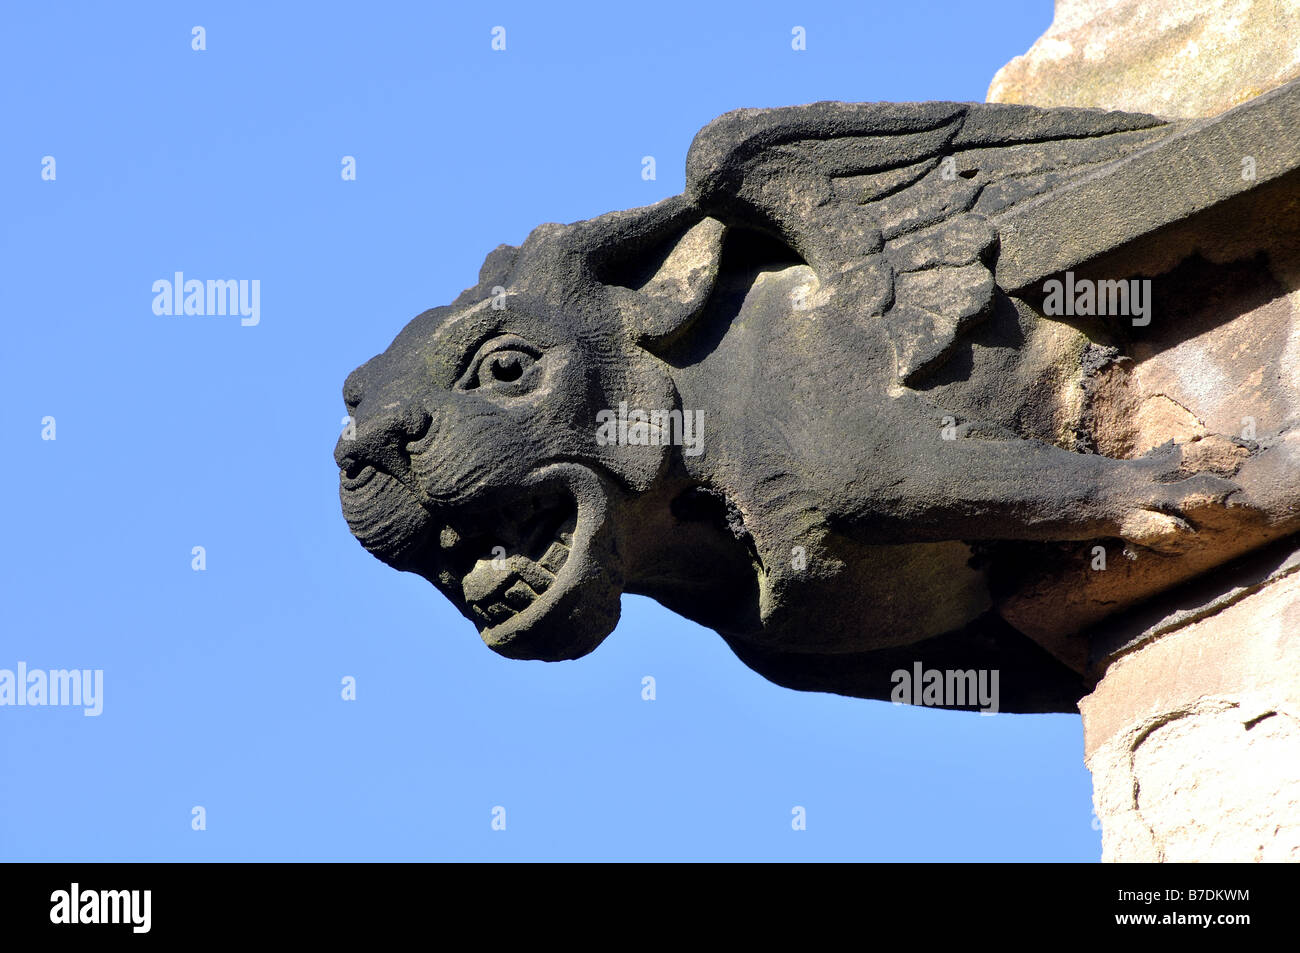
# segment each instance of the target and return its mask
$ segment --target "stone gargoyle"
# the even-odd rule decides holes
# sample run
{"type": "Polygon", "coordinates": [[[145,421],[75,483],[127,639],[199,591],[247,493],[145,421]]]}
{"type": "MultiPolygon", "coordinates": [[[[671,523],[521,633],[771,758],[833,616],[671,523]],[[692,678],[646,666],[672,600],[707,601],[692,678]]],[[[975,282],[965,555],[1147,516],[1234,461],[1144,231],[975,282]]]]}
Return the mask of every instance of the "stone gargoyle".
{"type": "Polygon", "coordinates": [[[822,104],[729,112],[700,131],[689,152],[685,194],[639,209],[535,228],[521,247],[501,246],[488,256],[475,287],[412,320],[387,349],[348,376],[343,395],[354,424],[337,445],[343,514],[361,545],[390,566],[424,576],[456,605],[494,651],[516,659],[571,660],[593,651],[616,626],[622,592],[643,594],[720,634],[747,665],[782,686],[888,699],[896,668],[999,669],[1003,711],[1070,711],[1091,683],[1089,644],[1113,616],[1300,528],[1299,329],[1286,298],[1300,277],[1300,90],[1292,84],[1212,120],[1174,121],[1121,112],[967,104],[822,104]],[[1161,360],[1237,321],[1250,321],[1244,381],[1200,380],[1200,408],[1151,379],[1161,360]]]}

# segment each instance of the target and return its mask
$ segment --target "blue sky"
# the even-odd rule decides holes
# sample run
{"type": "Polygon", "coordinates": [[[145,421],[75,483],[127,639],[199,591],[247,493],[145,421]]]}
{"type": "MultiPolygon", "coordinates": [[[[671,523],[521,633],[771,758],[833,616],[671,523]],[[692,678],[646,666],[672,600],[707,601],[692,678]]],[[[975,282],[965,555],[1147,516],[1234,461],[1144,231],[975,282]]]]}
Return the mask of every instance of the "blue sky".
{"type": "Polygon", "coordinates": [[[333,459],[345,374],[389,343],[409,318],[473,285],[484,253],[546,221],[572,221],[679,193],[690,137],[713,116],[737,107],[838,100],[982,100],[993,73],[1047,28],[1051,1],[983,3],[471,4],[462,13],[439,5],[25,4],[11,10],[0,44],[5,133],[0,165],[4,236],[1,428],[9,448],[0,667],[103,669],[104,713],[86,718],[78,708],[0,708],[0,859],[723,859],[1096,860],[1099,854],[1078,717],[955,714],[779,689],[744,667],[715,635],[640,597],[625,597],[621,626],[594,655],[552,666],[498,658],[432,586],[379,564],[355,543],[340,516],[333,459]],[[260,319],[154,315],[152,283],[173,274],[260,280],[260,319]],[[641,700],[642,676],[656,677],[657,700],[641,700]],[[491,28],[506,27],[507,50],[491,50],[491,28]],[[356,157],[356,181],[341,180],[342,156],[356,157]],[[357,700],[340,699],[342,677],[356,678],[357,700]],[[791,830],[793,806],[807,809],[807,830],[791,830]],[[806,28],[807,50],[791,50],[792,27],[806,28]],[[206,28],[206,51],[190,49],[194,25],[206,28]],[[641,179],[644,155],[656,157],[657,180],[641,179]],[[493,807],[506,808],[506,831],[491,830],[493,807]],[[193,546],[206,548],[206,570],[191,569],[193,546]],[[44,417],[55,417],[57,440],[41,439],[44,417]],[[193,807],[206,809],[206,830],[191,829],[193,807]],[[42,180],[42,157],[55,157],[55,180],[42,180]]]}

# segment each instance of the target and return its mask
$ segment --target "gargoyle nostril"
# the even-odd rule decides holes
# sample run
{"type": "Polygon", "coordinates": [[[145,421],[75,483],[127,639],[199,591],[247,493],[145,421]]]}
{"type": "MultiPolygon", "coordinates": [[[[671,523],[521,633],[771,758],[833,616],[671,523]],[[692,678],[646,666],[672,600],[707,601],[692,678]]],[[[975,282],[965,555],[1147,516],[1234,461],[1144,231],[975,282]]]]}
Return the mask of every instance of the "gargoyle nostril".
{"type": "Polygon", "coordinates": [[[358,471],[365,465],[358,455],[348,450],[344,450],[341,445],[336,448],[334,456],[337,466],[346,473],[350,474],[354,471],[358,471]]]}
{"type": "Polygon", "coordinates": [[[402,423],[407,441],[418,441],[428,433],[432,420],[431,414],[422,407],[412,407],[407,413],[402,423]]]}
{"type": "Polygon", "coordinates": [[[335,460],[346,479],[357,479],[369,466],[393,475],[400,475],[409,471],[412,453],[418,448],[412,446],[429,433],[433,418],[429,412],[417,406],[399,408],[388,414],[363,417],[356,421],[350,433],[341,437],[335,449],[335,460]]]}
{"type": "Polygon", "coordinates": [[[364,388],[359,379],[350,375],[345,382],[343,389],[343,396],[345,403],[349,410],[355,410],[360,404],[362,400],[364,392],[364,388]]]}

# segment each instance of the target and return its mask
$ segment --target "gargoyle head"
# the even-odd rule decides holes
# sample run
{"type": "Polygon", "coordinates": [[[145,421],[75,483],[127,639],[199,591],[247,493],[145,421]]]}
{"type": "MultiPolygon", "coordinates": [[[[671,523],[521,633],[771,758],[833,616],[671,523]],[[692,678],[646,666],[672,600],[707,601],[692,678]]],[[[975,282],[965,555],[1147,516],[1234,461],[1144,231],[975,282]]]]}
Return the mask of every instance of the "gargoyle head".
{"type": "Polygon", "coordinates": [[[487,258],[478,283],[452,304],[422,313],[379,355],[352,372],[343,396],[354,422],[336,445],[343,512],[354,535],[373,554],[391,566],[425,576],[473,622],[490,648],[510,657],[552,660],[577,658],[593,650],[616,625],[625,572],[619,527],[637,518],[637,505],[667,467],[671,446],[598,441],[598,415],[625,402],[631,407],[674,409],[678,400],[665,367],[648,349],[672,341],[703,303],[716,277],[723,227],[678,199],[567,226],[540,225],[519,248],[501,246],[487,258]],[[666,252],[647,268],[660,244],[666,252]]]}

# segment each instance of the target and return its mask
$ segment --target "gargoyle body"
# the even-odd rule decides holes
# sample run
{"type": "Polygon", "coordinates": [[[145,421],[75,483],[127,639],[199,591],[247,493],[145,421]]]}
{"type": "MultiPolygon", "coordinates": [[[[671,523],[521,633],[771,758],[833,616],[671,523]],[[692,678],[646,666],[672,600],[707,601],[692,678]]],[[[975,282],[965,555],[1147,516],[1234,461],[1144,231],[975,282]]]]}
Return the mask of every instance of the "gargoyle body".
{"type": "MultiPolygon", "coordinates": [[[[387,350],[351,374],[343,392],[356,429],[338,443],[343,511],[354,534],[380,560],[428,578],[476,625],[488,646],[509,657],[560,660],[590,653],[615,627],[622,592],[641,593],[720,633],[743,661],[781,685],[889,698],[896,669],[1000,669],[1003,710],[1069,710],[1090,682],[1084,629],[1266,541],[1295,532],[1300,479],[1289,419],[1268,420],[1251,440],[1223,432],[1152,446],[1109,447],[1117,391],[1145,345],[1178,340],[1179,282],[1107,256],[1172,223],[1149,211],[1123,223],[1087,195],[1112,176],[1112,197],[1160,150],[1213,141],[1214,129],[1131,114],[988,104],[823,104],[726,114],[699,133],[688,156],[686,193],[650,207],[536,229],[519,249],[503,245],[488,257],[475,288],[413,320],[387,350]],[[1044,314],[1050,279],[1076,280],[1136,283],[1119,315],[1095,298],[1069,315],[1044,314]],[[1119,594],[1097,582],[1096,552],[1142,564],[1119,594]]],[[[1202,179],[1192,208],[1171,213],[1175,225],[1251,191],[1202,179]]],[[[1269,186],[1295,188],[1286,159],[1269,186]]]]}

